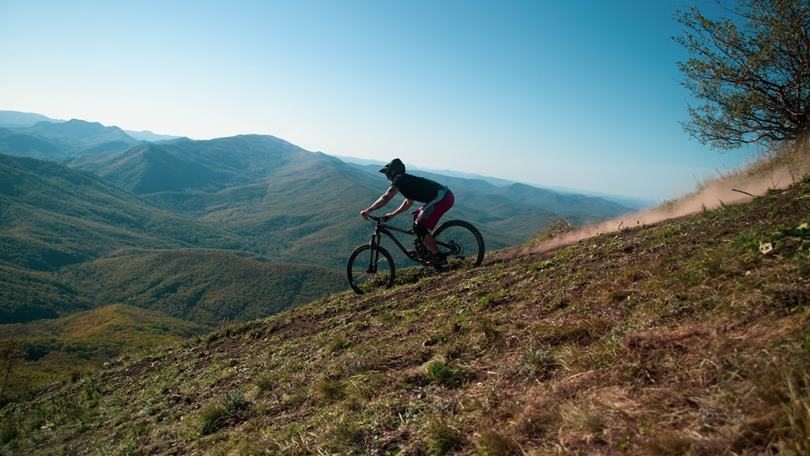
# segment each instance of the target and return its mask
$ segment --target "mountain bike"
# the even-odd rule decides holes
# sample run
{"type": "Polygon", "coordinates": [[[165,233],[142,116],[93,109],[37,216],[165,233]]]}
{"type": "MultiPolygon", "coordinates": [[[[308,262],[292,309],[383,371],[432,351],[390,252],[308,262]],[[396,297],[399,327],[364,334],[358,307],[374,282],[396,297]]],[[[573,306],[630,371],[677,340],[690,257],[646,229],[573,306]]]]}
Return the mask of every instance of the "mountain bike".
{"type": "MultiPolygon", "coordinates": [[[[375,224],[369,243],[357,247],[350,256],[347,265],[347,274],[350,286],[356,293],[361,294],[378,289],[391,287],[394,283],[396,267],[392,256],[380,243],[384,234],[409,258],[427,267],[433,267],[441,271],[445,267],[432,263],[432,255],[412,229],[406,230],[386,223],[388,218],[370,216],[369,220],[375,224]],[[402,233],[413,237],[414,250],[408,250],[392,232],[402,233]]],[[[485,251],[483,238],[478,230],[470,223],[460,220],[450,220],[440,225],[433,234],[441,255],[445,255],[451,267],[473,267],[481,264],[485,251]]]]}

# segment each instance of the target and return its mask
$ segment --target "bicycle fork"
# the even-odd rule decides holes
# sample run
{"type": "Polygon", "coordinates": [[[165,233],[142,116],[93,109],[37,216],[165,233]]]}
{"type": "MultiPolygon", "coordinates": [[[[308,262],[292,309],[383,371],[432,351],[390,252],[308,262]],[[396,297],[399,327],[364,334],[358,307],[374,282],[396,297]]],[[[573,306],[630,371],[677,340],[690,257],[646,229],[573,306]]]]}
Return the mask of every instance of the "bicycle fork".
{"type": "Polygon", "coordinates": [[[372,236],[369,246],[370,253],[369,258],[369,264],[366,273],[373,274],[377,272],[377,264],[379,260],[379,251],[376,247],[379,242],[379,234],[374,233],[372,236]]]}

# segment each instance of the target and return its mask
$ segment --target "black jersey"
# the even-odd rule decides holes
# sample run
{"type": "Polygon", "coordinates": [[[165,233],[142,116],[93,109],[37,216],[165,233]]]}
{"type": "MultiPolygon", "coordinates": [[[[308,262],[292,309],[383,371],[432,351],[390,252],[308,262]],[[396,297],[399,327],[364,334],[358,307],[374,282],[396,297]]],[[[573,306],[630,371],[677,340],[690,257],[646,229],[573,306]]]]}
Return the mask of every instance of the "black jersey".
{"type": "Polygon", "coordinates": [[[439,190],[443,188],[441,184],[426,178],[405,174],[396,175],[392,181],[392,186],[396,186],[405,198],[424,203],[432,201],[437,197],[439,190]]]}

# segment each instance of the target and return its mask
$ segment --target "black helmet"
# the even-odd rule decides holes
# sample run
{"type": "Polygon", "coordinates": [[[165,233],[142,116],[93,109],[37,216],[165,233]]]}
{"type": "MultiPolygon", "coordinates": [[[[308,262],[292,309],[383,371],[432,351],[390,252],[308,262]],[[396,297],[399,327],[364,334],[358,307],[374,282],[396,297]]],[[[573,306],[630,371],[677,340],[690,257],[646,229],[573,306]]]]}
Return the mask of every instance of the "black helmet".
{"type": "Polygon", "coordinates": [[[400,159],[396,158],[387,164],[381,169],[379,171],[387,176],[392,177],[399,174],[405,174],[406,170],[405,166],[400,159]]]}

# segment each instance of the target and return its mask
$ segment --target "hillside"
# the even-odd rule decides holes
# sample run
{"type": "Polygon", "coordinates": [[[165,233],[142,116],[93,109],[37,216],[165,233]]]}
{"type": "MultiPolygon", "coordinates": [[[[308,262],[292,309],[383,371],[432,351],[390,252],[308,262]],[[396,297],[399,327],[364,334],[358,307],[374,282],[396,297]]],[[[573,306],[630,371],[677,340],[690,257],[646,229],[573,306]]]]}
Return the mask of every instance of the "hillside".
{"type": "Polygon", "coordinates": [[[62,314],[88,309],[93,304],[87,299],[87,295],[61,278],[50,272],[34,271],[0,261],[0,324],[19,323],[40,319],[55,318],[62,314]]]}
{"type": "Polygon", "coordinates": [[[97,304],[122,303],[150,309],[180,319],[210,326],[233,320],[249,320],[267,316],[282,310],[308,302],[317,297],[347,288],[345,274],[340,271],[311,266],[262,262],[251,256],[241,256],[231,252],[182,249],[160,251],[134,252],[82,263],[61,270],[59,275],[63,280],[79,289],[97,304]]]}
{"type": "Polygon", "coordinates": [[[481,268],[430,276],[380,293],[361,296],[340,293],[264,320],[237,325],[138,361],[113,366],[99,374],[40,393],[33,401],[7,406],[2,412],[4,452],[30,454],[112,452],[238,454],[443,454],[453,452],[491,454],[807,454],[810,449],[810,337],[810,178],[784,191],[774,191],[745,205],[731,205],[651,226],[602,235],[552,252],[493,263],[481,268]]]}
{"type": "Polygon", "coordinates": [[[100,256],[122,247],[158,248],[196,246],[234,248],[239,245],[234,236],[163,210],[90,174],[45,161],[0,155],[0,260],[30,269],[46,270],[100,256]]]}
{"type": "Polygon", "coordinates": [[[140,352],[153,350],[162,346],[176,344],[194,335],[202,333],[209,328],[192,322],[174,319],[158,313],[130,306],[116,304],[76,313],[57,319],[41,320],[25,324],[0,325],[0,346],[6,340],[24,340],[24,361],[18,366],[7,391],[18,396],[23,396],[31,389],[47,383],[101,367],[104,362],[122,355],[134,355],[140,352]]]}

